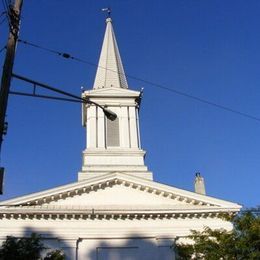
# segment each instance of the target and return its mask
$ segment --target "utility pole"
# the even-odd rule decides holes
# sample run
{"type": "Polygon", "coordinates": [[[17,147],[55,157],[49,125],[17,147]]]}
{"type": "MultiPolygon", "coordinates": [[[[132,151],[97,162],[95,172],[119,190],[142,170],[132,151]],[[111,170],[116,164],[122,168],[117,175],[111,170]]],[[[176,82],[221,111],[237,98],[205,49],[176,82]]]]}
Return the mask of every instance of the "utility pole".
{"type": "MultiPolygon", "coordinates": [[[[0,152],[2,146],[3,136],[6,132],[7,125],[5,121],[6,112],[7,108],[9,91],[10,90],[10,86],[15,55],[16,46],[19,33],[20,21],[20,17],[23,1],[24,0],[15,0],[14,5],[10,6],[8,10],[9,32],[8,41],[6,47],[6,54],[3,68],[1,81],[0,100],[0,152]]],[[[4,168],[0,167],[0,181],[3,177],[4,168]]],[[[2,194],[2,183],[0,182],[0,194],[2,194]]]]}

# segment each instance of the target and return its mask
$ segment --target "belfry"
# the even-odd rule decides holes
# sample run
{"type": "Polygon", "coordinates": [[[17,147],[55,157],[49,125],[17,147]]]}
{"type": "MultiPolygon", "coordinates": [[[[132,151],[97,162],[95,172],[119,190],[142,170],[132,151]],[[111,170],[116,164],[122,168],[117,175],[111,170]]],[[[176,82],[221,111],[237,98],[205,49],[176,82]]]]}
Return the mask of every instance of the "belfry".
{"type": "Polygon", "coordinates": [[[140,97],[141,93],[137,91],[129,90],[115,36],[113,30],[111,18],[106,18],[106,29],[94,84],[93,90],[83,92],[83,97],[95,102],[109,109],[117,114],[116,120],[112,121],[106,118],[102,110],[94,105],[85,105],[83,109],[83,124],[87,130],[87,142],[86,149],[83,153],[83,163],[82,170],[79,174],[78,179],[81,180],[104,174],[110,172],[120,172],[152,180],[152,173],[148,171],[144,163],[145,152],[141,148],[139,125],[139,113],[140,97]]]}
{"type": "Polygon", "coordinates": [[[178,241],[186,242],[191,230],[202,231],[205,226],[215,229],[220,228],[231,230],[232,224],[222,218],[223,214],[234,215],[240,210],[241,206],[235,203],[211,197],[205,195],[204,180],[198,173],[196,183],[196,193],[160,183],[153,180],[153,175],[144,164],[145,151],[141,147],[139,124],[139,109],[141,97],[141,93],[129,89],[114,32],[111,18],[107,18],[105,34],[93,88],[82,93],[83,97],[108,109],[117,114],[116,120],[109,120],[101,108],[93,104],[82,105],[82,122],[86,130],[86,147],[83,153],[82,167],[75,182],[39,192],[11,199],[0,203],[0,244],[10,235],[17,237],[27,237],[34,233],[39,234],[45,247],[43,258],[50,249],[59,249],[66,255],[66,259],[75,260],[97,259],[102,260],[128,259],[137,260],[166,260],[175,259],[174,244],[178,241]]]}

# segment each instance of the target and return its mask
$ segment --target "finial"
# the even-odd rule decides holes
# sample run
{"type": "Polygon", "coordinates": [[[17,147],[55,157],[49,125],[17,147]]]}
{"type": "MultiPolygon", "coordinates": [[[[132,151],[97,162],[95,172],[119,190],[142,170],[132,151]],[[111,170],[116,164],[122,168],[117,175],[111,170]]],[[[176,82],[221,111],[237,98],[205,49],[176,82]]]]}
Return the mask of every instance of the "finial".
{"type": "Polygon", "coordinates": [[[200,177],[201,173],[200,175],[200,172],[196,172],[195,175],[196,177],[200,177]]]}
{"type": "Polygon", "coordinates": [[[109,7],[105,8],[102,8],[103,13],[104,12],[107,12],[107,17],[106,21],[111,21],[111,8],[109,7]]]}

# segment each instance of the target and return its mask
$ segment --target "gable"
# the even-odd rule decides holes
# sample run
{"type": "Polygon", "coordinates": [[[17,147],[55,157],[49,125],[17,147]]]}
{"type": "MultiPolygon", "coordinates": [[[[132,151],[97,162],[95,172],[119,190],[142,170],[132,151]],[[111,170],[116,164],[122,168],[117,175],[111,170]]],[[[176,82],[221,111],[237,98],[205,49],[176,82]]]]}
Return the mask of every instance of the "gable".
{"type": "Polygon", "coordinates": [[[75,210],[78,208],[92,208],[93,206],[101,208],[107,208],[111,209],[115,208],[126,209],[131,211],[141,209],[168,211],[183,212],[188,212],[187,210],[194,212],[208,212],[209,210],[217,212],[237,212],[242,207],[238,204],[187,191],[141,178],[121,173],[110,173],[105,175],[70,184],[41,192],[2,202],[0,205],[8,205],[32,207],[58,208],[75,210]]]}
{"type": "Polygon", "coordinates": [[[74,195],[74,196],[45,203],[42,205],[63,206],[71,206],[73,205],[89,207],[94,206],[119,206],[128,208],[129,207],[150,207],[177,206],[175,205],[183,206],[187,204],[187,203],[172,199],[168,197],[164,197],[154,193],[139,189],[134,188],[130,186],[126,186],[121,184],[106,186],[102,188],[98,189],[89,190],[84,193],[74,195]]]}

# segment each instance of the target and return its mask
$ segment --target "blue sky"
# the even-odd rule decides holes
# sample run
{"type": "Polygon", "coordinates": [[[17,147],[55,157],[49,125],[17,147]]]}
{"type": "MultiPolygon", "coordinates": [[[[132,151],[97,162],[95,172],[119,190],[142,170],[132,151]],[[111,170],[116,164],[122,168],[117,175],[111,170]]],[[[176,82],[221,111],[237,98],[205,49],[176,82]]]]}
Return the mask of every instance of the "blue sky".
{"type": "MultiPolygon", "coordinates": [[[[259,71],[260,59],[260,0],[231,0],[225,1],[209,0],[179,0],[149,1],[127,0],[123,1],[67,0],[24,0],[20,38],[56,50],[69,53],[90,62],[97,63],[105,29],[105,14],[99,10],[109,5],[112,9],[113,24],[125,70],[127,74],[187,93],[260,118],[260,75],[259,71]]],[[[141,137],[142,147],[147,151],[146,164],[153,173],[156,181],[193,191],[194,174],[198,171],[204,176],[208,195],[240,203],[247,207],[259,205],[260,191],[259,187],[260,177],[260,121],[252,120],[175,94],[129,78],[130,89],[140,90],[144,86],[144,96],[140,113],[141,137]]],[[[81,127],[81,108],[78,104],[44,100],[26,97],[10,96],[7,117],[9,128],[1,151],[1,165],[6,168],[4,195],[0,197],[1,200],[53,187],[75,181],[81,168],[81,153],[85,146],[85,129],[81,127]]],[[[14,69],[16,73],[79,95],[81,86],[92,88],[96,68],[70,60],[65,60],[41,50],[18,44],[14,69]]],[[[5,45],[7,37],[7,23],[0,25],[0,47],[5,45]]],[[[29,90],[29,85],[13,80],[11,90],[29,90]]],[[[0,57],[3,64],[4,51],[0,57]]]]}

